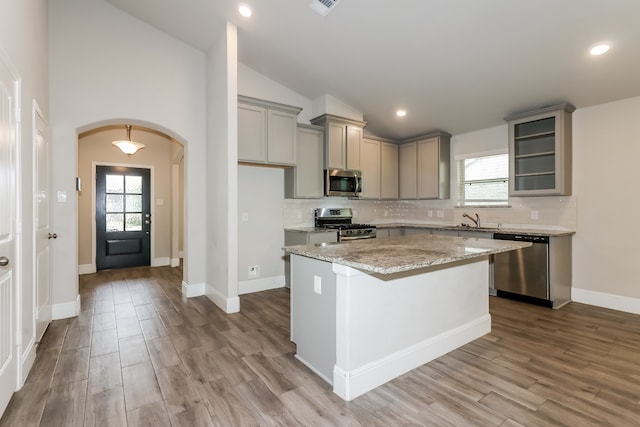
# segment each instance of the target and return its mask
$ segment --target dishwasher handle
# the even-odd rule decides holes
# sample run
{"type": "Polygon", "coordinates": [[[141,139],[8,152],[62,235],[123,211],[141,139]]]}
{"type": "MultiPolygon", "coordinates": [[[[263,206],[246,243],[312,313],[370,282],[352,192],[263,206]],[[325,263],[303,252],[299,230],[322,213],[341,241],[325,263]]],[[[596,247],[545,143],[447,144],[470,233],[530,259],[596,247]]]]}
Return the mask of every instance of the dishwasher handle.
{"type": "Polygon", "coordinates": [[[549,244],[549,236],[535,235],[525,235],[510,233],[494,233],[493,239],[498,240],[507,240],[528,242],[535,243],[545,244],[549,244]]]}

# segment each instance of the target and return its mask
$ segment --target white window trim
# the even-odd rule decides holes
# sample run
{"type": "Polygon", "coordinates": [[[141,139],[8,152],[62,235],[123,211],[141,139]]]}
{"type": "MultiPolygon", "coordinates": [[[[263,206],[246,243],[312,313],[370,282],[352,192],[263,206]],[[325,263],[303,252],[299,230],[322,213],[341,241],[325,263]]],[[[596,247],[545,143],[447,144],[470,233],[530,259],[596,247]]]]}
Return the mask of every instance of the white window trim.
{"type": "Polygon", "coordinates": [[[510,208],[511,206],[509,203],[510,198],[508,198],[507,204],[503,205],[466,205],[462,199],[461,201],[459,191],[460,185],[459,178],[460,174],[458,169],[460,164],[460,161],[472,158],[484,157],[508,154],[508,149],[501,149],[497,150],[491,150],[464,154],[455,156],[454,159],[455,168],[452,168],[453,177],[452,181],[453,185],[452,189],[456,196],[456,203],[454,208],[466,208],[470,207],[481,208],[510,208]]]}

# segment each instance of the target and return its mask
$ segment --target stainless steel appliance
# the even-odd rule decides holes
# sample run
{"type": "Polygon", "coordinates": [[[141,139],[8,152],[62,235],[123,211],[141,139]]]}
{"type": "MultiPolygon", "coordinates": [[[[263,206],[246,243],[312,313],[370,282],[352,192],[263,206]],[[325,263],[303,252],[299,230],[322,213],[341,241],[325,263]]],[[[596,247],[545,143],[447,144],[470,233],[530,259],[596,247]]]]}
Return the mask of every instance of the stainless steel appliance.
{"type": "Polygon", "coordinates": [[[335,229],[338,237],[338,241],[349,241],[363,239],[370,239],[376,237],[376,226],[368,224],[356,224],[352,223],[353,214],[351,208],[319,208],[314,210],[314,221],[316,229],[335,229]]]}
{"type": "Polygon", "coordinates": [[[325,183],[325,196],[336,196],[359,197],[362,191],[362,175],[360,171],[350,170],[345,170],[325,169],[324,171],[325,183]]]}
{"type": "Polygon", "coordinates": [[[510,240],[531,242],[533,246],[513,251],[494,255],[494,276],[493,281],[497,296],[520,300],[549,307],[558,308],[570,301],[571,297],[571,236],[552,237],[543,235],[525,235],[505,233],[495,233],[493,238],[500,240],[510,240]]]}

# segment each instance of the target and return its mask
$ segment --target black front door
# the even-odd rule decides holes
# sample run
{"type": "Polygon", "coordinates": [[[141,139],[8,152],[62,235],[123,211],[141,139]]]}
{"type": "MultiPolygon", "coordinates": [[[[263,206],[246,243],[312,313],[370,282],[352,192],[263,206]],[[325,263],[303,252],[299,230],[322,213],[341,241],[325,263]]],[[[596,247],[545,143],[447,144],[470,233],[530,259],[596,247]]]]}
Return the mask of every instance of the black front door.
{"type": "Polygon", "coordinates": [[[114,166],[96,166],[96,265],[98,270],[150,265],[150,232],[151,228],[150,199],[150,169],[145,169],[114,166]]]}

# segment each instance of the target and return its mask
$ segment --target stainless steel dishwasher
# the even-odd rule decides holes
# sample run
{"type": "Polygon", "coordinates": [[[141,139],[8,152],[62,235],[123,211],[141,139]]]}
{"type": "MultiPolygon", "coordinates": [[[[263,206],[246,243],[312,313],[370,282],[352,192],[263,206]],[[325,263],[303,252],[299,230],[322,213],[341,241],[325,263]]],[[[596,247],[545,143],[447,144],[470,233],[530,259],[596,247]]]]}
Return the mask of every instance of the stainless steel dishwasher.
{"type": "Polygon", "coordinates": [[[533,246],[513,251],[494,255],[494,264],[493,283],[497,296],[515,299],[554,308],[559,308],[571,301],[572,269],[572,233],[556,233],[555,235],[503,233],[495,233],[493,238],[500,240],[530,241],[533,246]]]}
{"type": "Polygon", "coordinates": [[[550,284],[549,253],[549,236],[537,236],[501,233],[495,233],[493,238],[499,240],[509,240],[531,242],[533,246],[504,253],[496,254],[494,258],[494,286],[496,290],[497,296],[501,296],[552,307],[550,284]]]}

